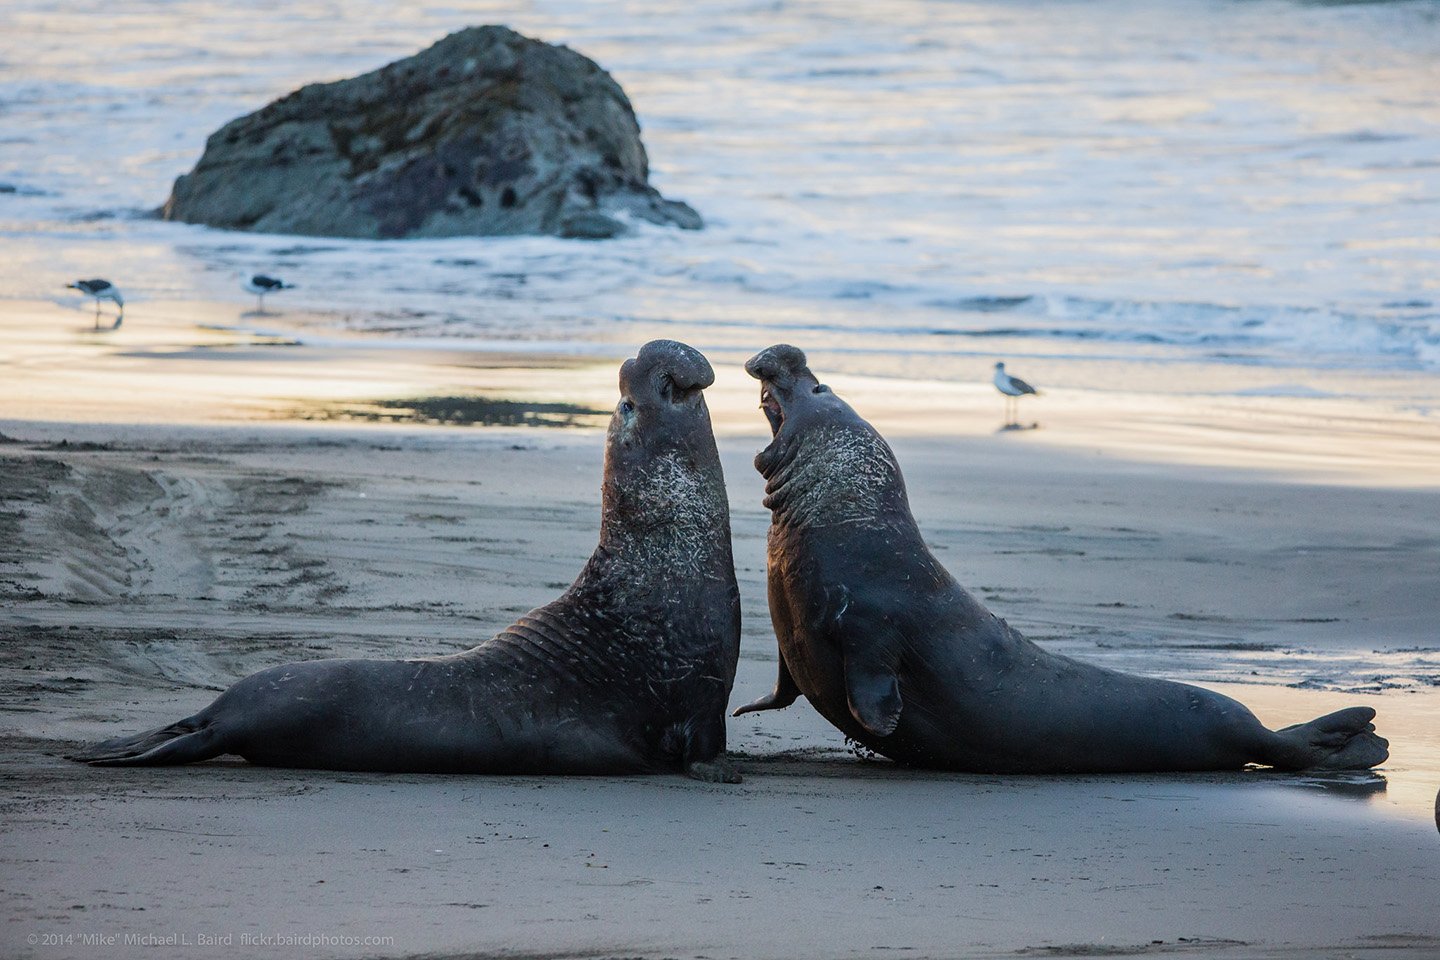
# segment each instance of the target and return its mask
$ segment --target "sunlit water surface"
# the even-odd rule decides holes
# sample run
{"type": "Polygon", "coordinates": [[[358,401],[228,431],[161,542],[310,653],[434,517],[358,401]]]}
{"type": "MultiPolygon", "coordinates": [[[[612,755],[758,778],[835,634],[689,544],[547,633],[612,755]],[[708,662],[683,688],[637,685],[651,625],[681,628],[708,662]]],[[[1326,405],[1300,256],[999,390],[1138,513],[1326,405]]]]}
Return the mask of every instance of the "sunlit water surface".
{"type": "Polygon", "coordinates": [[[649,336],[679,336],[728,361],[778,339],[802,344],[826,370],[932,380],[983,380],[997,357],[1048,385],[1145,391],[1367,396],[1430,416],[1440,361],[1440,8],[1434,1],[1349,5],[1290,2],[913,2],[381,3],[229,4],[191,0],[10,0],[0,41],[0,298],[52,299],[79,308],[62,284],[81,276],[106,275],[126,291],[136,323],[147,299],[218,299],[251,304],[235,280],[242,271],[275,271],[301,287],[272,301],[319,335],[328,327],[397,341],[439,337],[479,347],[621,355],[649,336]],[[613,72],[637,106],[658,187],[700,209],[709,226],[699,234],[642,226],[628,239],[598,243],[539,238],[364,242],[229,233],[152,219],[175,177],[192,167],[209,132],[306,82],[347,77],[417,51],[454,29],[491,21],[579,49],[613,72]]]}

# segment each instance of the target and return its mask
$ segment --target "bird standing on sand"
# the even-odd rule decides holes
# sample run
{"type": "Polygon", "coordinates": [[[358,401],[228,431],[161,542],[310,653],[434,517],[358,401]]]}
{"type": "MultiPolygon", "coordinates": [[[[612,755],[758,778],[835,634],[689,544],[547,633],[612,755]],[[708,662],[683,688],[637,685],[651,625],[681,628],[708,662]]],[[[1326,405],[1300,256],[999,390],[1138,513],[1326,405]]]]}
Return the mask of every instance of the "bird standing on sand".
{"type": "Polygon", "coordinates": [[[294,285],[286,283],[281,279],[262,274],[254,274],[241,285],[243,289],[257,296],[257,311],[263,311],[263,299],[266,294],[294,288],[294,285]]]}
{"type": "Polygon", "coordinates": [[[79,280],[65,285],[69,289],[75,289],[85,294],[95,298],[96,313],[95,314],[97,328],[102,300],[110,300],[117,304],[118,310],[116,325],[123,319],[124,309],[124,303],[122,293],[108,280],[97,278],[84,280],[79,280]]]}
{"type": "Polygon", "coordinates": [[[996,362],[993,381],[995,386],[1006,398],[1006,428],[1018,427],[1017,419],[1018,413],[1018,398],[1027,394],[1038,395],[1038,391],[1026,381],[1006,373],[1004,362],[996,362]]]}

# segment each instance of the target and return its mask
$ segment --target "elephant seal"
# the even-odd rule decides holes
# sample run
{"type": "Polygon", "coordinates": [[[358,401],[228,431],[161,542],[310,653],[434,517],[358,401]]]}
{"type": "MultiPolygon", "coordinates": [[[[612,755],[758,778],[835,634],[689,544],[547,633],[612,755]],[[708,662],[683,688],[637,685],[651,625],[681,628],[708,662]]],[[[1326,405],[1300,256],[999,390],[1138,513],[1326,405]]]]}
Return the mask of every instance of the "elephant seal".
{"type": "Polygon", "coordinates": [[[619,370],[620,401],[608,426],[599,545],[573,585],[558,600],[532,611],[489,640],[461,654],[410,660],[327,659],[293,663],[261,671],[236,683],[202,711],[165,728],[99,743],[72,758],[97,765],[168,765],[234,754],[261,765],[344,770],[479,773],[614,774],[682,769],[697,779],[738,781],[724,753],[726,708],[738,659],[740,612],[730,541],[727,495],[703,391],[715,378],[703,355],[679,342],[649,342],[619,370]]]}
{"type": "Polygon", "coordinates": [[[1387,742],[1373,733],[1373,709],[1355,706],[1297,726],[1271,732],[1238,701],[1194,686],[1116,672],[1050,653],[1018,634],[959,585],[927,549],[911,512],[901,471],[889,446],[873,428],[812,374],[800,349],[778,344],[749,359],[745,369],[762,383],[761,402],[774,439],[754,460],[766,483],[765,505],[773,512],[768,539],[769,604],[781,655],[775,691],[735,712],[783,708],[803,694],[842,733],[879,753],[908,765],[976,772],[1122,772],[1235,769],[1252,763],[1287,769],[1371,767],[1387,759],[1387,742]]]}

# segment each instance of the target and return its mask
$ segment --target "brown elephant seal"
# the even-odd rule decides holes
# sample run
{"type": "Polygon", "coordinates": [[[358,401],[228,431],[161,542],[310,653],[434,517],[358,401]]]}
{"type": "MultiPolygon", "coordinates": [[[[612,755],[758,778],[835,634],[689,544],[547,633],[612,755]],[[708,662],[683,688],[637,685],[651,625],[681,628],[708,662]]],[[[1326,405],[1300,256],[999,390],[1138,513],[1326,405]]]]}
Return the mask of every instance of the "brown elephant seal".
{"type": "Polygon", "coordinates": [[[600,543],[576,581],[563,595],[471,650],[456,655],[410,660],[329,659],[293,663],[261,671],[236,683],[198,714],[161,729],[96,744],[73,758],[99,765],[176,765],[231,753],[263,765],[369,771],[602,774],[682,770],[702,780],[738,780],[725,757],[725,712],[736,669],[739,641],[739,601],[731,551],[727,495],[703,392],[714,380],[711,365],[689,346],[664,340],[647,343],[619,372],[621,400],[608,427],[600,543]]]}
{"type": "Polygon", "coordinates": [[[1018,634],[959,585],[927,549],[911,513],[901,472],[890,447],[871,426],[811,374],[801,350],[778,344],[750,359],[745,369],[762,383],[761,401],[775,438],[754,460],[766,483],[765,505],[773,512],[768,542],[769,601],[781,659],[775,692],[735,712],[783,708],[803,694],[840,731],[872,750],[910,765],[978,772],[1097,772],[1234,769],[1252,763],[1284,768],[1366,769],[1387,759],[1387,742],[1373,733],[1373,709],[1355,706],[1278,732],[1265,728],[1245,706],[1230,698],[1189,685],[1116,672],[1050,653],[1018,634]]]}

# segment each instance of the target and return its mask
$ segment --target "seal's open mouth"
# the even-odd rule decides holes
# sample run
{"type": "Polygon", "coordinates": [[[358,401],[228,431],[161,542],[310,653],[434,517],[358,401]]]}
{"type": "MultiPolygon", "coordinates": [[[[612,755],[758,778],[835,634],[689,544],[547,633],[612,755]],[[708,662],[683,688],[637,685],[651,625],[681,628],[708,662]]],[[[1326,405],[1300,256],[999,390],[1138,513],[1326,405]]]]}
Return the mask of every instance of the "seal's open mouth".
{"type": "Polygon", "coordinates": [[[784,422],[784,414],[781,406],[772,393],[768,385],[762,385],[760,408],[764,411],[772,429],[772,436],[777,435],[784,422]]]}

